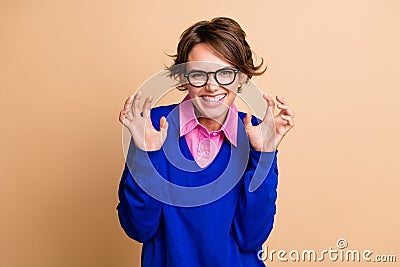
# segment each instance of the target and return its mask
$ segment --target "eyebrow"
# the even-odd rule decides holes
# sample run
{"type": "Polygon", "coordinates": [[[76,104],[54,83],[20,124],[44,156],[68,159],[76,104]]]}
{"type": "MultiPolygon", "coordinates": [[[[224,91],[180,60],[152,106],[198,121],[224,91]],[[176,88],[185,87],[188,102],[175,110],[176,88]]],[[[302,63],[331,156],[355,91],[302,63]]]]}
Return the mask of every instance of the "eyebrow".
{"type": "Polygon", "coordinates": [[[205,72],[206,72],[206,71],[198,69],[188,69],[188,72],[198,71],[205,72]]]}
{"type": "Polygon", "coordinates": [[[202,72],[216,72],[222,70],[236,70],[236,68],[228,66],[224,67],[220,69],[214,70],[216,71],[209,71],[198,69],[188,69],[187,72],[201,71],[202,72]]]}

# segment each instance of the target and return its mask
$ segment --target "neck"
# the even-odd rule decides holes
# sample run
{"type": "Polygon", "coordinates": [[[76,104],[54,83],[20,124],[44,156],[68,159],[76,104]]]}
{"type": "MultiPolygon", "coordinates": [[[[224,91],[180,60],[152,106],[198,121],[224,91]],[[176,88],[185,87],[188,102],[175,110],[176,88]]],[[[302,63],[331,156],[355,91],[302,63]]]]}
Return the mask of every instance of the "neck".
{"type": "Polygon", "coordinates": [[[214,118],[210,118],[200,115],[196,108],[194,109],[195,113],[195,114],[200,124],[204,126],[209,132],[216,131],[220,130],[227,116],[228,112],[228,109],[225,113],[218,117],[214,118]]]}
{"type": "Polygon", "coordinates": [[[222,126],[222,124],[218,121],[213,119],[202,117],[200,118],[198,118],[199,123],[205,127],[209,132],[216,131],[220,130],[222,126]]]}

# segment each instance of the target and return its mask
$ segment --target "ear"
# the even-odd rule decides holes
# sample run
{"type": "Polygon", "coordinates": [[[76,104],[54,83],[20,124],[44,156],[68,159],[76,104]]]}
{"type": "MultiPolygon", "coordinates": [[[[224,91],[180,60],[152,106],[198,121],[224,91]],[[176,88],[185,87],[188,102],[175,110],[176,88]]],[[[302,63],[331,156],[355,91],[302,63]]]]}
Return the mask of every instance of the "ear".
{"type": "Polygon", "coordinates": [[[246,74],[240,72],[239,75],[239,80],[238,80],[240,84],[247,85],[250,79],[246,74]]]}

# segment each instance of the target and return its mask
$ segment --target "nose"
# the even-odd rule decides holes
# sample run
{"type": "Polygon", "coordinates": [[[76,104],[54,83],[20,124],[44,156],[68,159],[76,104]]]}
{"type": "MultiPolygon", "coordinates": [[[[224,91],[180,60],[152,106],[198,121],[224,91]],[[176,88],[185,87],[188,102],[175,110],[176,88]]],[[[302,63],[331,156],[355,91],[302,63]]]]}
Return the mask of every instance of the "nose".
{"type": "Polygon", "coordinates": [[[219,85],[215,79],[215,74],[214,76],[211,72],[210,74],[207,75],[209,75],[208,80],[205,86],[205,88],[207,91],[214,92],[218,90],[219,89],[219,85]]]}

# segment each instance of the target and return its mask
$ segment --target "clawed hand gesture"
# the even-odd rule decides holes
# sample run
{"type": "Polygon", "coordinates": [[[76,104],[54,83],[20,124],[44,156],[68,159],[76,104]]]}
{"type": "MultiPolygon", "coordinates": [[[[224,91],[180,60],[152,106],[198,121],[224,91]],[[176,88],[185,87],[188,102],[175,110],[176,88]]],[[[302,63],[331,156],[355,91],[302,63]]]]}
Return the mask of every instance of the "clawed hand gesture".
{"type": "Polygon", "coordinates": [[[251,114],[247,113],[244,122],[245,129],[249,139],[250,143],[254,149],[258,151],[269,152],[275,151],[282,140],[289,130],[294,127],[294,114],[287,104],[287,102],[284,98],[277,96],[276,99],[279,103],[278,102],[277,106],[281,111],[275,115],[275,102],[270,96],[262,95],[267,102],[268,106],[264,117],[261,123],[257,126],[253,126],[251,122],[251,114]]]}
{"type": "Polygon", "coordinates": [[[146,151],[155,151],[161,149],[167,135],[168,124],[165,117],[160,118],[160,129],[158,132],[154,127],[150,118],[150,112],[152,97],[150,96],[146,98],[141,111],[139,106],[140,104],[142,93],[140,90],[136,95],[131,95],[126,101],[123,108],[120,112],[119,116],[119,120],[123,125],[127,127],[131,134],[136,146],[140,149],[146,151]]]}

